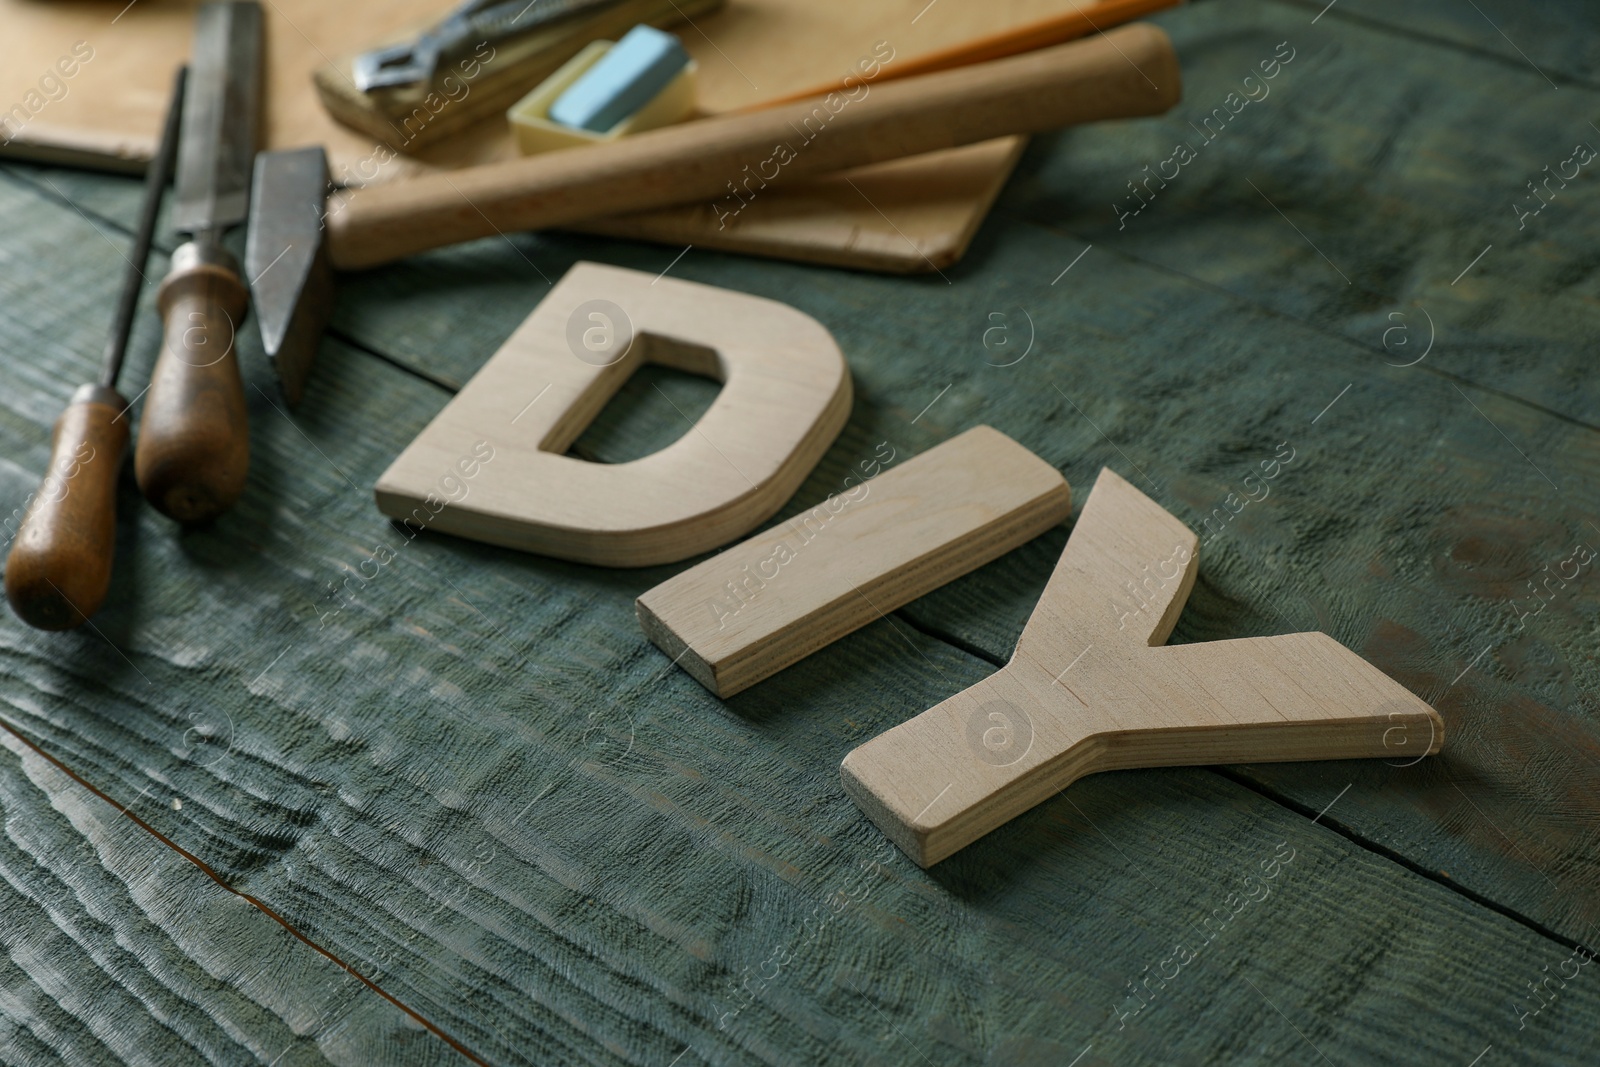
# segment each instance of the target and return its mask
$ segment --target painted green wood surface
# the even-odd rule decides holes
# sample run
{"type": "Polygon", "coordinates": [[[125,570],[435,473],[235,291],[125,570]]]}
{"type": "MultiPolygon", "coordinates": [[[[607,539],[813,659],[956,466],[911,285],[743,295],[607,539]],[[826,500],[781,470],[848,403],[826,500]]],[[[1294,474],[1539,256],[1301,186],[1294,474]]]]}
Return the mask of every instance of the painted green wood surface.
{"type": "MultiPolygon", "coordinates": [[[[1477,224],[1472,174],[1453,139],[1391,189],[1339,181],[1343,143],[1353,150],[1400,113],[1366,113],[1347,94],[1377,99],[1435,79],[1460,84],[1412,109],[1437,109],[1437,138],[1484,89],[1533,94],[1536,74],[1439,43],[1285,5],[1202,4],[1169,16],[1195,109],[1286,36],[1309,35],[1237,147],[1119,236],[1101,204],[1165,143],[1172,118],[1076,132],[1039,142],[969,259],[945,278],[881,278],[689,252],[673,273],[787,300],[828,324],[853,362],[859,395],[850,425],[788,510],[816,501],[884,439],[904,457],[988,421],[1034,448],[1083,492],[1103,463],[1195,525],[1287,439],[1297,460],[1202,553],[1202,576],[1175,640],[1324,628],[1439,705],[1452,732],[1441,759],[1405,769],[1355,763],[1107,774],[1081,783],[928,873],[887,850],[840,791],[837,762],[855,744],[988,673],[1004,659],[1063,544],[1060,529],[725,704],[710,697],[642,640],[633,597],[677,568],[627,572],[564,565],[382,523],[369,486],[409,439],[577,257],[661,270],[679,250],[572,238],[514,236],[420,258],[348,283],[305,408],[291,424],[247,335],[255,465],[242,506],[213,528],[180,535],[124,488],[119,570],[97,630],[51,637],[0,621],[0,716],[116,802],[88,797],[15,740],[0,754],[7,1062],[433,1062],[449,1047],[117,812],[122,806],[487,1063],[1585,1063],[1600,1021],[1600,979],[1585,969],[1535,1016],[1529,987],[1569,959],[1596,914],[1595,592],[1590,575],[1517,633],[1506,601],[1599,520],[1594,388],[1575,369],[1587,340],[1587,308],[1528,285],[1580,262],[1594,216],[1575,210],[1553,244],[1514,248],[1497,315],[1452,319],[1427,361],[1409,369],[1380,343],[1400,299],[1356,312],[1341,289],[1383,289],[1315,230],[1394,237],[1432,276],[1449,243],[1413,236],[1477,224]],[[1163,970],[1281,841],[1296,858],[1135,1015],[1128,985],[1163,970]],[[1271,196],[1274,153],[1283,150],[1308,186],[1328,170],[1326,202],[1280,205],[1357,283],[1347,288],[1267,205],[1243,211],[1229,179],[1248,175],[1271,196]],[[1542,324],[1537,357],[1512,370],[1492,357],[1508,306],[1542,324]],[[368,582],[349,578],[382,542],[397,558],[368,582]]],[[[135,198],[131,182],[18,167],[0,178],[0,489],[18,502],[33,488],[46,456],[45,432],[71,388],[91,376],[135,198]]],[[[712,390],[673,376],[640,377],[579,444],[585,456],[614,461],[660,446],[686,429],[655,384],[693,415],[712,390]]],[[[1535,109],[1494,118],[1487,108],[1473,148],[1509,172],[1558,118],[1535,109]]],[[[147,315],[130,381],[141,381],[155,341],[147,315]]]]}

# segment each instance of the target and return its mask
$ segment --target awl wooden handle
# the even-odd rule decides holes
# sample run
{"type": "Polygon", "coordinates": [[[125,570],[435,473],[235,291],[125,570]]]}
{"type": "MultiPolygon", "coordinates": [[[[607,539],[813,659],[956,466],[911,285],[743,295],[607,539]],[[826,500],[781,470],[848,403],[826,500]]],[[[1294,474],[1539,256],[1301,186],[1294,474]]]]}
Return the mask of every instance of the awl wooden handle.
{"type": "Polygon", "coordinates": [[[135,459],[136,476],[142,492],[157,509],[180,522],[193,523],[213,518],[230,508],[244,488],[249,456],[247,413],[236,352],[236,334],[248,304],[248,292],[230,256],[221,249],[190,243],[178,248],[158,296],[165,334],[143,409],[135,459]]]}
{"type": "Polygon", "coordinates": [[[329,249],[334,265],[348,269],[373,266],[424,250],[503,232],[536,229],[697,200],[720,202],[731,212],[773,183],[1015,134],[1028,134],[1080,123],[1161,113],[1182,95],[1179,67],[1166,33],[1149,24],[1133,24],[1092,38],[946,72],[859,87],[854,101],[841,93],[761,111],[695,121],[610,142],[360,190],[329,204],[329,249]]]}
{"type": "Polygon", "coordinates": [[[31,501],[7,560],[4,577],[7,596],[16,614],[31,626],[49,631],[77,627],[98,609],[108,590],[114,553],[116,485],[128,438],[127,402],[112,388],[91,385],[81,388],[54,425],[51,459],[43,482],[31,501]]]}

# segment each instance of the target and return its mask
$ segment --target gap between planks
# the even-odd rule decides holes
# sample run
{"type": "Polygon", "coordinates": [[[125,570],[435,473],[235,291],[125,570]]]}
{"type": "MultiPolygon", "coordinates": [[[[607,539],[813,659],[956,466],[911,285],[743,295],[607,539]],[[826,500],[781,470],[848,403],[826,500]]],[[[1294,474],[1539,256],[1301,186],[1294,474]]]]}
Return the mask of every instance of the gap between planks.
{"type": "MultiPolygon", "coordinates": [[[[1361,835],[1348,826],[1289,797],[1225,765],[1199,765],[1193,769],[1217,775],[1329,830],[1365,851],[1396,864],[1411,873],[1449,890],[1471,903],[1500,915],[1534,933],[1570,950],[1582,949],[1593,953],[1596,946],[1587,946],[1558,932],[1513,908],[1465,886],[1384,845],[1361,835]]],[[[891,612],[885,618],[897,618],[916,633],[965,653],[999,670],[1005,667],[1007,661],[987,651],[907,617],[902,610],[891,612]]]]}
{"type": "MultiPolygon", "coordinates": [[[[1251,308],[1280,321],[1300,326],[1322,337],[1352,348],[1369,357],[1375,353],[1382,354],[1380,349],[1367,347],[1355,338],[1308,319],[1301,318],[1250,297],[1160,263],[1103,245],[1109,253],[1129,263],[1166,274],[1251,308]]],[[[1419,369],[1445,382],[1453,382],[1505,400],[1540,414],[1589,432],[1600,433],[1600,426],[1545,406],[1537,401],[1427,365],[1420,363],[1410,367],[1395,369],[1419,369]]],[[[996,205],[990,216],[1033,227],[1055,237],[1081,242],[1083,238],[1053,224],[1004,210],[996,205]]]]}
{"type": "MultiPolygon", "coordinates": [[[[1414,874],[1454,892],[1468,901],[1504,917],[1536,934],[1571,950],[1582,949],[1592,955],[1597,953],[1594,946],[1585,945],[1550,928],[1539,921],[1457,882],[1442,873],[1428,868],[1392,849],[1362,836],[1335,818],[1325,818],[1319,812],[1313,821],[1326,826],[1333,832],[1364,850],[1398,865],[1414,874]]],[[[1266,786],[1231,768],[1223,766],[1202,768],[1225,778],[1302,816],[1312,816],[1311,808],[1266,786]]]]}
{"type": "Polygon", "coordinates": [[[117,809],[118,816],[125,818],[156,841],[191,864],[224,891],[247,902],[275,922],[291,935],[350,975],[411,1018],[454,1050],[481,1067],[489,1067],[488,1063],[424,1016],[349,965],[341,958],[309,937],[258,898],[235,888],[197,856],[180,846],[129,810],[129,805],[120,804],[47,750],[21,728],[4,716],[0,716],[0,727],[73,781],[106,803],[117,809]]]}

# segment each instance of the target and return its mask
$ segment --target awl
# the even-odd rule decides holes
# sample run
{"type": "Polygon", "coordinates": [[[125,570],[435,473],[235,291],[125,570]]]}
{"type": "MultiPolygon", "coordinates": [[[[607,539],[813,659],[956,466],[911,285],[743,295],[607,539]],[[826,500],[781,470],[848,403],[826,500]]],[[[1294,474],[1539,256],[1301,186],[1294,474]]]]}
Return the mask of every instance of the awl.
{"type": "Polygon", "coordinates": [[[173,168],[187,69],[180,68],[176,76],[160,145],[147,174],[144,201],[99,380],[79,387],[53,428],[51,457],[43,483],[32,498],[6,562],[4,580],[7,597],[17,615],[30,625],[45,630],[64,630],[80,625],[99,608],[109,588],[115,544],[117,483],[128,439],[128,403],[116,388],[131,332],[162,197],[173,168]]]}
{"type": "Polygon", "coordinates": [[[165,334],[143,409],[135,457],[135,471],[142,492],[158,510],[186,524],[211,519],[232,505],[244,488],[249,462],[248,421],[235,344],[236,334],[248,306],[248,292],[235,259],[220,243],[226,229],[246,219],[260,103],[262,12],[255,2],[207,3],[199,9],[179,147],[173,226],[192,238],[176,250],[158,296],[165,334]]]}

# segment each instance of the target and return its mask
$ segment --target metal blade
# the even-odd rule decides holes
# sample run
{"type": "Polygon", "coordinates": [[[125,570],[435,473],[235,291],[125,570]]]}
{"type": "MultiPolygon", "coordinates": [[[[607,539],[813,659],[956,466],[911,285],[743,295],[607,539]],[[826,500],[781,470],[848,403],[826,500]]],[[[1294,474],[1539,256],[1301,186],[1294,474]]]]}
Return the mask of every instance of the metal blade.
{"type": "Polygon", "coordinates": [[[254,0],[208,3],[198,9],[191,69],[184,109],[173,220],[176,231],[193,234],[220,229],[242,221],[247,212],[260,106],[262,11],[254,0]]]}
{"type": "Polygon", "coordinates": [[[246,271],[251,280],[252,300],[263,343],[290,406],[298,404],[332,306],[333,278],[328,264],[324,238],[328,172],[324,148],[318,147],[261,152],[256,160],[255,183],[246,250],[246,271]]]}

